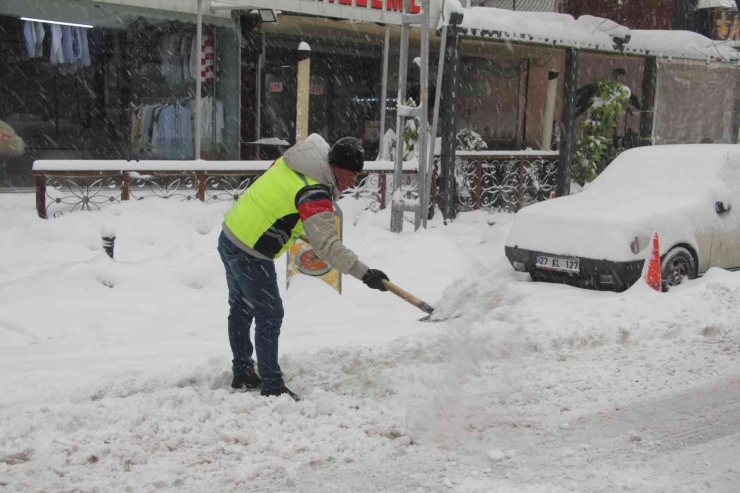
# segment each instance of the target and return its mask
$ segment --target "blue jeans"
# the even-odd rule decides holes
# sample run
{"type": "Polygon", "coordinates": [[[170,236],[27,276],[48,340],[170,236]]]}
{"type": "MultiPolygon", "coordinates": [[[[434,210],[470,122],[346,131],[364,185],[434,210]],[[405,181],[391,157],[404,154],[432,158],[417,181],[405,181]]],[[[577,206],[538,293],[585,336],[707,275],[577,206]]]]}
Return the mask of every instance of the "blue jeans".
{"type": "Polygon", "coordinates": [[[228,327],[229,339],[233,356],[233,373],[235,377],[244,375],[253,368],[252,354],[254,349],[250,339],[250,330],[253,319],[255,320],[255,345],[262,390],[269,391],[281,389],[284,384],[283,377],[278,361],[278,340],[284,314],[283,306],[278,287],[274,261],[260,259],[245,252],[233,244],[222,232],[219,238],[218,251],[225,267],[229,294],[230,313],[228,319],[228,327]]]}

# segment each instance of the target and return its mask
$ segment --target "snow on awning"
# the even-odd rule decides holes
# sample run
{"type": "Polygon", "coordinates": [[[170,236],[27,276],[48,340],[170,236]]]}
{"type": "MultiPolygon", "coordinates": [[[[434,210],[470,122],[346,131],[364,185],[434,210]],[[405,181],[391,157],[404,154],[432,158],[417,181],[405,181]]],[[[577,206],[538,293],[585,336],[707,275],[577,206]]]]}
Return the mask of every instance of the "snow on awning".
{"type": "Polygon", "coordinates": [[[737,6],[735,0],[699,0],[696,8],[699,9],[720,8],[724,8],[728,9],[737,10],[737,6]]]}
{"type": "MultiPolygon", "coordinates": [[[[460,10],[465,15],[459,27],[464,35],[513,43],[547,45],[555,47],[568,47],[594,51],[641,56],[650,56],[708,61],[740,61],[740,54],[730,43],[711,40],[697,33],[684,31],[646,30],[631,30],[610,20],[592,16],[581,16],[577,20],[568,14],[521,12],[482,7],[475,7],[460,10]],[[628,34],[631,38],[625,43],[620,43],[628,34]]],[[[439,19],[441,28],[443,19],[439,19]]]]}

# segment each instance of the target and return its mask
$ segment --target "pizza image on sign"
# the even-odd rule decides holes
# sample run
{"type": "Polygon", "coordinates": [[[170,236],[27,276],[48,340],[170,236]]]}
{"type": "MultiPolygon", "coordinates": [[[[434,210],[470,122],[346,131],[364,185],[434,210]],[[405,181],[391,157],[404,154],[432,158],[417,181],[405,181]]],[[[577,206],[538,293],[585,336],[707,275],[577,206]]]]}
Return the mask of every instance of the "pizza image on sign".
{"type": "Polygon", "coordinates": [[[331,267],[325,262],[321,260],[310,245],[304,243],[297,252],[295,266],[302,273],[311,276],[322,276],[331,270],[331,267]]]}
{"type": "MultiPolygon", "coordinates": [[[[310,244],[298,238],[291,245],[288,251],[287,260],[287,287],[290,287],[291,278],[297,275],[303,274],[313,277],[317,277],[341,294],[342,286],[341,274],[338,270],[333,268],[321,259],[316,253],[310,244]]],[[[335,220],[337,230],[341,240],[342,236],[342,211],[335,203],[335,220]]]]}

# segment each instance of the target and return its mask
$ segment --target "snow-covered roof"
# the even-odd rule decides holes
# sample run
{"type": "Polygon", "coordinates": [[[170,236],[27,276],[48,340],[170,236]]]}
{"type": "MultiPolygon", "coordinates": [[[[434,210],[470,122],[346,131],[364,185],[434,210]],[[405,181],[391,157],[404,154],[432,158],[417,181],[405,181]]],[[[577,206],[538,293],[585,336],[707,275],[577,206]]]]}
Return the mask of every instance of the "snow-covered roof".
{"type": "MultiPolygon", "coordinates": [[[[519,12],[492,8],[475,7],[461,10],[465,17],[459,27],[468,36],[519,43],[536,44],[633,55],[708,61],[740,61],[740,54],[730,43],[711,40],[697,33],[684,31],[646,30],[632,30],[610,20],[592,16],[582,16],[576,19],[567,14],[551,13],[519,12]],[[621,46],[617,42],[617,38],[625,39],[629,34],[630,40],[621,46]]],[[[445,17],[440,19],[440,28],[445,17]]]]}
{"type": "Polygon", "coordinates": [[[737,10],[737,6],[735,0],[699,0],[696,8],[698,9],[719,8],[723,8],[737,10]]]}

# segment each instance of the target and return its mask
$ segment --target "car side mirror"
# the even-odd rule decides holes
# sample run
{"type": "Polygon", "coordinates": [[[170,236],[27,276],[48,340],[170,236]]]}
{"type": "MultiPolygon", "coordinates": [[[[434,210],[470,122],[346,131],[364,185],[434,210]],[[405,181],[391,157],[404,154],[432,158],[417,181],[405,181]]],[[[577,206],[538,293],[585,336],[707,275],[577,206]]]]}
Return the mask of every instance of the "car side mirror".
{"type": "Polygon", "coordinates": [[[725,204],[724,202],[718,201],[715,205],[715,209],[717,214],[722,214],[730,212],[731,208],[731,204],[725,204]]]}

